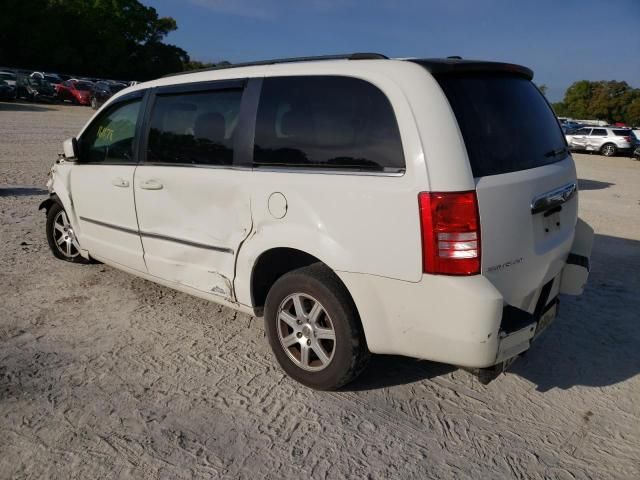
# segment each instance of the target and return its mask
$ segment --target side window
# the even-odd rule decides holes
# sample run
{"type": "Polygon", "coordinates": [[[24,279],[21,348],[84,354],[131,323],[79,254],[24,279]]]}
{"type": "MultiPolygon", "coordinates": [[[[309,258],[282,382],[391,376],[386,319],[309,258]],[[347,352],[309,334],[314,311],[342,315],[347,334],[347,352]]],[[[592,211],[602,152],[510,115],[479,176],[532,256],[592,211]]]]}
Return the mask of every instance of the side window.
{"type": "Polygon", "coordinates": [[[615,136],[630,136],[632,133],[632,131],[630,130],[619,129],[616,129],[612,130],[615,136]]]}
{"type": "Polygon", "coordinates": [[[94,121],[83,134],[80,140],[80,161],[84,163],[136,163],[133,152],[133,148],[136,126],[141,100],[137,99],[132,101],[115,105],[94,121]]]}
{"type": "Polygon", "coordinates": [[[591,136],[607,136],[607,131],[604,129],[593,129],[591,133],[591,136]]]}
{"type": "Polygon", "coordinates": [[[349,77],[327,76],[303,76],[299,77],[277,77],[264,79],[263,83],[256,124],[254,155],[254,166],[275,166],[338,169],[358,171],[384,171],[397,172],[405,169],[405,164],[399,130],[391,104],[384,94],[376,87],[365,81],[349,77]]]}
{"type": "Polygon", "coordinates": [[[233,140],[239,114],[242,90],[220,90],[205,92],[170,94],[159,94],[156,98],[151,117],[150,129],[147,153],[147,162],[158,163],[216,165],[231,165],[233,161],[233,140]]]}

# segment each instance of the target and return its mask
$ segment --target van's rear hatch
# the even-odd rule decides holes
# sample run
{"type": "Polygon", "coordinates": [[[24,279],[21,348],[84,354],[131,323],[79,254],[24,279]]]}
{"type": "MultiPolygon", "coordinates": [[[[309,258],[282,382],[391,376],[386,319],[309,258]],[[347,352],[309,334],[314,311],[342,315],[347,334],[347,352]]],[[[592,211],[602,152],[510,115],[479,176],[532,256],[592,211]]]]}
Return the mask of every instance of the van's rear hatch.
{"type": "Polygon", "coordinates": [[[481,226],[481,271],[499,290],[508,304],[532,312],[542,287],[559,275],[572,244],[577,216],[576,175],[574,163],[569,154],[559,123],[545,98],[531,81],[532,72],[524,67],[508,64],[452,60],[440,62],[418,61],[433,74],[447,97],[456,118],[465,143],[476,186],[481,226]]]}

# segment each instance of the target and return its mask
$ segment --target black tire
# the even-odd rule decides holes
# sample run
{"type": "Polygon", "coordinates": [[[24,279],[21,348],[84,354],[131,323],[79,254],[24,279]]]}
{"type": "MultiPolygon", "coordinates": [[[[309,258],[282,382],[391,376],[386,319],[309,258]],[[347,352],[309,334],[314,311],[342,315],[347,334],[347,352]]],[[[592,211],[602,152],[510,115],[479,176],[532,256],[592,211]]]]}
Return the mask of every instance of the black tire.
{"type": "Polygon", "coordinates": [[[615,156],[617,152],[617,148],[615,144],[611,143],[606,143],[601,147],[600,152],[603,155],[609,157],[615,156]]]}
{"type": "Polygon", "coordinates": [[[285,372],[296,381],[317,390],[334,390],[354,380],[364,369],[370,356],[356,307],[343,284],[331,270],[322,264],[318,263],[289,272],[277,280],[268,293],[265,304],[265,330],[271,347],[276,359],[285,372]],[[293,348],[304,348],[293,346],[288,349],[281,342],[278,328],[282,328],[282,322],[278,318],[281,305],[291,296],[298,293],[316,300],[325,312],[335,334],[335,341],[330,340],[332,358],[320,371],[309,371],[302,368],[291,359],[289,351],[293,348]]]}
{"type": "Polygon", "coordinates": [[[98,109],[98,105],[97,101],[95,97],[92,97],[91,100],[91,107],[93,110],[97,110],[98,109]]]}
{"type": "Polygon", "coordinates": [[[48,244],[54,256],[59,259],[73,263],[85,264],[92,263],[80,255],[78,249],[73,245],[70,247],[71,255],[68,255],[65,251],[67,241],[63,242],[65,247],[59,247],[57,241],[63,233],[56,230],[55,223],[62,213],[66,214],[61,204],[57,202],[53,202],[47,212],[46,229],[46,235],[48,244]]]}

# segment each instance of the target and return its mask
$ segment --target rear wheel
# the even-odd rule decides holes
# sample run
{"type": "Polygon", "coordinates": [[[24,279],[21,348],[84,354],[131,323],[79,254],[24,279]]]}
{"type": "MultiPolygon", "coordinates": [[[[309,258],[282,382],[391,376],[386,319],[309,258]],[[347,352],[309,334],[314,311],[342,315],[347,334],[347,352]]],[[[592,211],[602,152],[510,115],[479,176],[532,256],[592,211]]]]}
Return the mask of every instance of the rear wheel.
{"type": "Polygon", "coordinates": [[[54,202],[47,212],[46,235],[49,246],[54,256],[59,259],[74,263],[91,263],[80,255],[80,246],[64,209],[59,203],[54,202]]]}
{"type": "Polygon", "coordinates": [[[614,144],[610,143],[608,143],[602,146],[600,151],[602,155],[609,157],[614,156],[617,152],[617,148],[614,144]]]}
{"type": "Polygon", "coordinates": [[[366,365],[369,355],[359,318],[354,304],[343,285],[331,270],[319,263],[289,272],[276,281],[267,296],[265,307],[265,329],[273,352],[280,366],[295,380],[309,387],[321,390],[334,390],[354,380],[366,365]]]}

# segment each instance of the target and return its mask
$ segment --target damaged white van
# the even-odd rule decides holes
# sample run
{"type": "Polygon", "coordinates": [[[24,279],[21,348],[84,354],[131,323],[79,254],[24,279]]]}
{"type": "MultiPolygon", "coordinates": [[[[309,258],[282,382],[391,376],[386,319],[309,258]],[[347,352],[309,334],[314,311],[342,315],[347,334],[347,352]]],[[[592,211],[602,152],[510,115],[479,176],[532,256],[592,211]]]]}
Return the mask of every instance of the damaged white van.
{"type": "Polygon", "coordinates": [[[593,231],[578,218],[577,171],[551,107],[531,81],[533,72],[519,65],[458,59],[389,59],[377,53],[258,62],[171,76],[129,87],[108,100],[76,137],[64,142],[64,153],[51,169],[49,187],[52,196],[41,205],[47,212],[47,238],[54,256],[77,264],[93,259],[161,284],[265,319],[266,333],[277,361],[292,378],[314,389],[336,389],[357,377],[371,353],[397,354],[457,365],[487,373],[498,371],[524,351],[556,317],[559,294],[581,294],[587,279],[593,231]]]}

